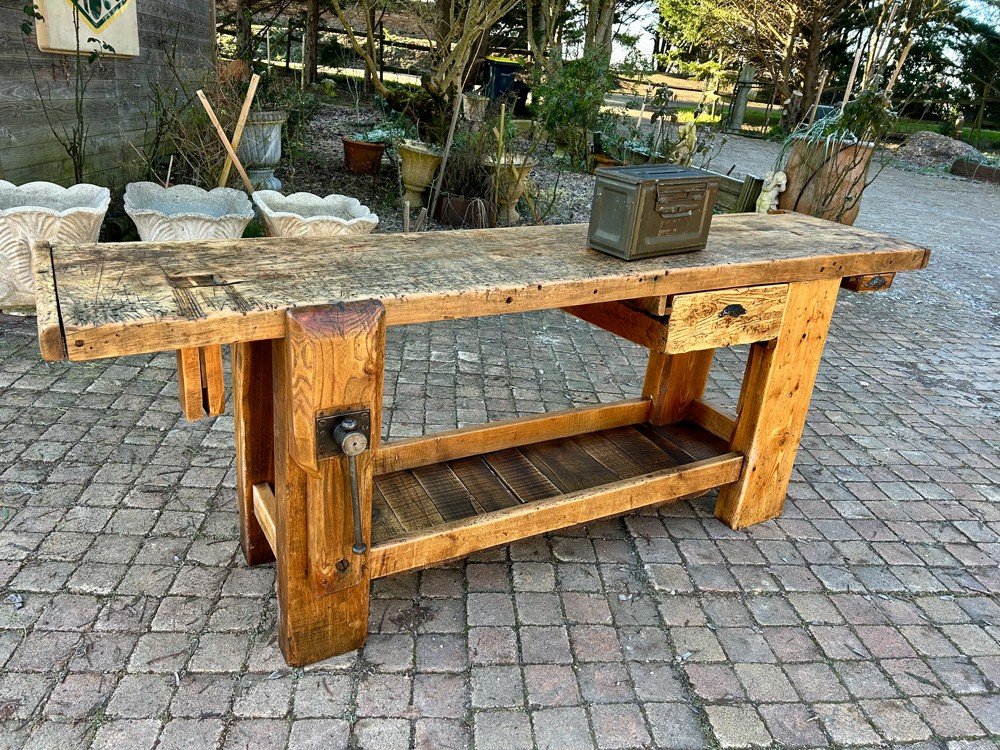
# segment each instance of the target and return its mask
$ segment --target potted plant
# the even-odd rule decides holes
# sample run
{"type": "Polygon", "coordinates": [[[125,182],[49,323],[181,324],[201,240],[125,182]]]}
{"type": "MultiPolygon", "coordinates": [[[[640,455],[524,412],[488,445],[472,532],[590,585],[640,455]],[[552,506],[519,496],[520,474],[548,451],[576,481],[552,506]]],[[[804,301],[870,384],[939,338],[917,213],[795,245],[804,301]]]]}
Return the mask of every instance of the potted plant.
{"type": "Polygon", "coordinates": [[[36,301],[32,268],[33,245],[43,240],[73,243],[97,242],[101,225],[110,204],[109,189],[89,184],[78,184],[68,188],[48,182],[32,182],[18,186],[0,179],[0,305],[6,310],[19,307],[32,307],[36,301]]]}
{"type": "Polygon", "coordinates": [[[128,183],[125,191],[124,208],[135,224],[142,241],[188,240],[199,239],[238,239],[254,215],[253,208],[245,193],[237,189],[218,187],[209,191],[196,186],[183,184],[167,187],[151,182],[128,183]]]}
{"type": "Polygon", "coordinates": [[[254,192],[252,199],[262,217],[268,236],[287,237],[325,237],[343,235],[363,235],[373,231],[379,220],[377,215],[355,198],[337,194],[322,197],[309,193],[301,192],[286,196],[274,191],[263,190],[254,192]]]}
{"type": "Polygon", "coordinates": [[[396,148],[400,161],[401,178],[405,188],[404,199],[409,201],[411,208],[418,209],[423,207],[423,194],[432,182],[442,159],[440,151],[436,147],[414,140],[404,139],[396,148]]]}
{"type": "Polygon", "coordinates": [[[242,136],[237,149],[237,153],[255,187],[263,189],[274,190],[280,189],[281,183],[273,172],[280,162],[282,151],[282,129],[288,118],[287,112],[277,110],[250,110],[242,136]]]}
{"type": "Polygon", "coordinates": [[[792,134],[786,141],[775,169],[785,171],[787,186],[779,197],[779,207],[850,225],[856,220],[864,191],[876,177],[868,178],[870,166],[874,153],[894,128],[897,118],[885,93],[873,87],[864,90],[838,112],[792,134]]]}
{"type": "Polygon", "coordinates": [[[394,140],[401,138],[402,134],[391,128],[375,128],[365,132],[356,134],[351,138],[342,136],[345,159],[345,166],[348,172],[355,175],[375,175],[379,172],[384,153],[394,140]]]}
{"type": "Polygon", "coordinates": [[[442,191],[435,208],[435,218],[442,224],[455,227],[478,227],[496,226],[496,211],[492,202],[493,186],[490,169],[487,165],[487,140],[483,131],[456,133],[444,171],[442,191]]]}

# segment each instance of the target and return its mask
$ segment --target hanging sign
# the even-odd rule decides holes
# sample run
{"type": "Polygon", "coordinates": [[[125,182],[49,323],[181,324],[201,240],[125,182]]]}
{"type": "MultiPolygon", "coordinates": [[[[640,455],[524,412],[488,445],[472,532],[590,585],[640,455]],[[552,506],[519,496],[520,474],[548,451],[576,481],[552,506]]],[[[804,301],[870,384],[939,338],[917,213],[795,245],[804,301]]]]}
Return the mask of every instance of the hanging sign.
{"type": "Polygon", "coordinates": [[[137,0],[34,0],[42,19],[36,21],[36,32],[39,49],[44,52],[65,53],[77,53],[77,33],[80,51],[86,53],[96,50],[103,55],[119,57],[139,55],[138,25],[136,7],[137,0]]]}

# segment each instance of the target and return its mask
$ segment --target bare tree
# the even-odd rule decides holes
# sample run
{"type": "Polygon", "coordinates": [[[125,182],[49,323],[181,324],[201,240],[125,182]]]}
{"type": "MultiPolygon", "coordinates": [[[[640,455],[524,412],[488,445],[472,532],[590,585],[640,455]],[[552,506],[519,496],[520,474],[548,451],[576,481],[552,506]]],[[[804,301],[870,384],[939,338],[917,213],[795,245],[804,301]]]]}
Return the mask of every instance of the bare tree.
{"type": "Polygon", "coordinates": [[[557,42],[559,34],[567,15],[567,0],[525,0],[527,44],[533,58],[536,71],[547,71],[561,59],[560,46],[557,42]]]}
{"type": "MultiPolygon", "coordinates": [[[[516,6],[518,0],[436,0],[435,3],[420,4],[422,28],[431,45],[431,70],[422,79],[423,88],[435,99],[450,101],[453,96],[460,91],[469,65],[486,38],[487,33],[494,24],[516,6]]],[[[389,96],[386,87],[379,81],[375,39],[376,33],[374,11],[383,0],[358,0],[357,9],[365,21],[365,29],[360,33],[354,30],[341,0],[331,0],[334,11],[345,30],[352,49],[363,62],[376,90],[384,96],[389,96]]]]}

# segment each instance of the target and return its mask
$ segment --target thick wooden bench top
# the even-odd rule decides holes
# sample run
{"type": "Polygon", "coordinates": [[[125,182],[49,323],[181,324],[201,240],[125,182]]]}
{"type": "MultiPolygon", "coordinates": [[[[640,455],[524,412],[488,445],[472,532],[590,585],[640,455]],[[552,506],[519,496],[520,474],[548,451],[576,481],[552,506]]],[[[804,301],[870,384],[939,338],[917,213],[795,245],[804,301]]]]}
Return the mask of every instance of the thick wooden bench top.
{"type": "Polygon", "coordinates": [[[382,301],[389,325],[436,321],[731,287],[913,270],[926,266],[930,251],[891,237],[798,214],[771,215],[735,214],[714,217],[708,247],[703,251],[628,262],[586,248],[586,224],[404,234],[384,234],[332,239],[276,238],[205,242],[91,244],[40,246],[35,259],[39,333],[43,357],[83,360],[285,336],[285,308],[373,299],[382,301]]]}

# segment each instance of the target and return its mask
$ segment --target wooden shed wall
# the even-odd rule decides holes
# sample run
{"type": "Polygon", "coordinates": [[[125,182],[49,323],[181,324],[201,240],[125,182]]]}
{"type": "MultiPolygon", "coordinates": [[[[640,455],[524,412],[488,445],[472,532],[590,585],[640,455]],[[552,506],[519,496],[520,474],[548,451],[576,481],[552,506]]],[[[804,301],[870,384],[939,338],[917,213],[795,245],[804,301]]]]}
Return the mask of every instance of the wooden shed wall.
{"type": "MultiPolygon", "coordinates": [[[[98,63],[95,76],[87,88],[84,112],[88,131],[86,180],[117,188],[133,177],[141,160],[129,143],[141,148],[147,127],[141,112],[151,110],[149,81],[173,81],[167,62],[171,54],[187,80],[196,81],[211,67],[215,48],[213,0],[137,0],[140,56],[127,58],[104,58],[98,63]]],[[[43,179],[69,184],[73,178],[72,164],[47,123],[39,90],[56,129],[74,124],[73,57],[40,52],[33,34],[25,38],[20,29],[24,16],[21,2],[0,4],[0,168],[5,179],[17,183],[43,179]],[[38,81],[37,88],[32,76],[32,68],[38,81]]]]}

